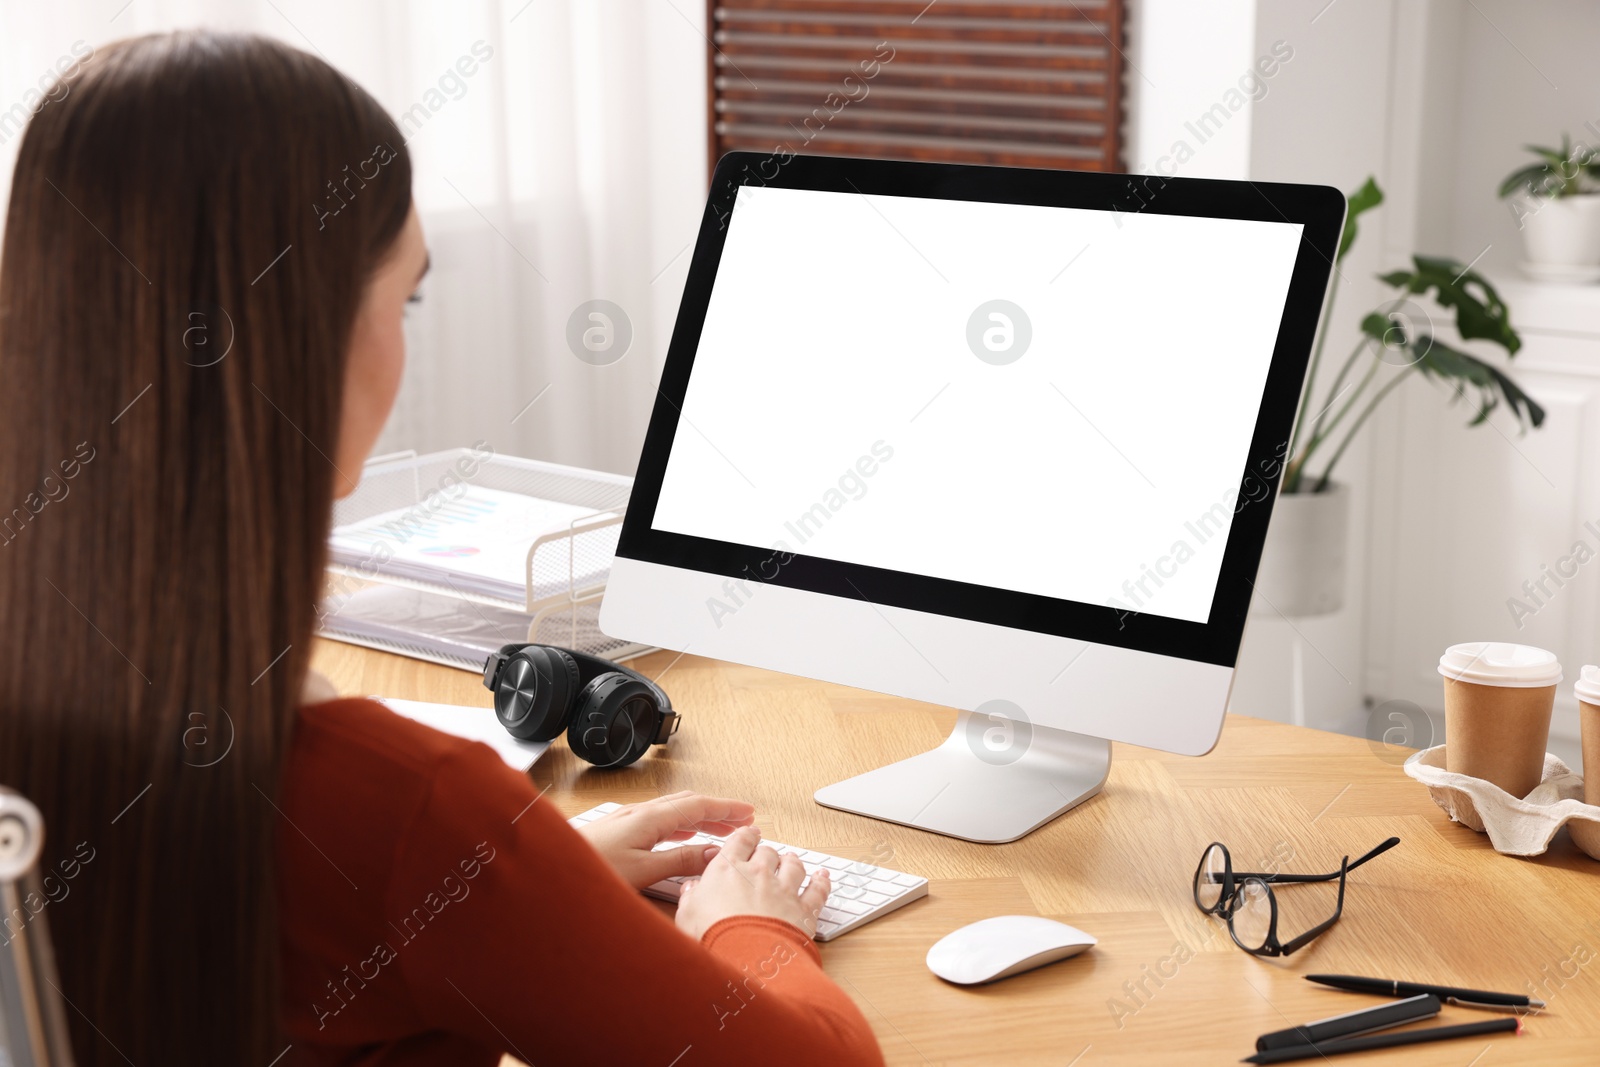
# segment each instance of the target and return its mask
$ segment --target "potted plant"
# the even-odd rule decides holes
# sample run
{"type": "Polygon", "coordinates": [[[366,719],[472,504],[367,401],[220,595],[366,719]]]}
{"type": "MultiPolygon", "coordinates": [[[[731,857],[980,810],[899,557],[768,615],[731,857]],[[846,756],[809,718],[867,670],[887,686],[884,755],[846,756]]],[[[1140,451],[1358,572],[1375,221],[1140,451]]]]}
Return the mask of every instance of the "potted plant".
{"type": "Polygon", "coordinates": [[[1600,196],[1596,196],[1594,180],[1600,176],[1600,157],[1587,145],[1574,146],[1564,133],[1560,150],[1531,145],[1526,146],[1538,159],[1506,177],[1499,190],[1500,197],[1508,200],[1523,237],[1525,256],[1523,271],[1537,280],[1559,282],[1588,282],[1600,279],[1600,196]]]}
{"type": "MultiPolygon", "coordinates": [[[[1348,490],[1333,480],[1334,470],[1379,405],[1404,382],[1418,374],[1452,391],[1451,402],[1466,400],[1474,411],[1469,425],[1482,424],[1502,403],[1513,413],[1524,432],[1543,423],[1545,411],[1500,369],[1437,338],[1431,312],[1412,298],[1428,298],[1435,309],[1453,315],[1456,334],[1464,340],[1487,340],[1513,358],[1521,345],[1502,298],[1480,274],[1452,259],[1415,255],[1410,265],[1378,276],[1395,291],[1393,297],[1361,319],[1359,340],[1338,370],[1318,410],[1309,411],[1328,333],[1320,334],[1309,367],[1296,426],[1288,446],[1285,474],[1256,585],[1268,611],[1295,617],[1335,612],[1342,604],[1348,490]]],[[[1358,217],[1382,203],[1383,194],[1371,177],[1351,198],[1335,264],[1342,263],[1356,236],[1358,217]]],[[[1331,312],[1340,276],[1336,268],[1328,299],[1331,312]]]]}

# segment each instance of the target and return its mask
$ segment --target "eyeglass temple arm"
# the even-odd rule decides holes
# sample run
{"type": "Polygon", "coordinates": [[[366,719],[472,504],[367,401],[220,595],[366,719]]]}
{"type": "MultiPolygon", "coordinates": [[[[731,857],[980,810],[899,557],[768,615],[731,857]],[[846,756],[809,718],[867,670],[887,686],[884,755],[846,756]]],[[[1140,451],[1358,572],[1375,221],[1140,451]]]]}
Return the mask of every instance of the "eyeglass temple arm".
{"type": "MultiPolygon", "coordinates": [[[[1340,877],[1340,870],[1328,874],[1308,875],[1293,875],[1243,872],[1233,872],[1233,879],[1237,881],[1248,878],[1257,878],[1263,881],[1276,884],[1330,881],[1340,877]]],[[[1391,837],[1357,859],[1348,863],[1347,870],[1352,870],[1400,843],[1399,837],[1391,837]]]]}
{"type": "Polygon", "coordinates": [[[1399,844],[1401,840],[1397,837],[1390,837],[1361,857],[1349,863],[1347,869],[1352,870],[1399,844]]]}
{"type": "Polygon", "coordinates": [[[1341,916],[1346,883],[1346,874],[1352,865],[1346,856],[1342,863],[1340,872],[1334,877],[1339,877],[1339,890],[1335,913],[1327,919],[1313,928],[1299,935],[1281,947],[1280,955],[1287,955],[1297,950],[1330,928],[1341,916]]]}

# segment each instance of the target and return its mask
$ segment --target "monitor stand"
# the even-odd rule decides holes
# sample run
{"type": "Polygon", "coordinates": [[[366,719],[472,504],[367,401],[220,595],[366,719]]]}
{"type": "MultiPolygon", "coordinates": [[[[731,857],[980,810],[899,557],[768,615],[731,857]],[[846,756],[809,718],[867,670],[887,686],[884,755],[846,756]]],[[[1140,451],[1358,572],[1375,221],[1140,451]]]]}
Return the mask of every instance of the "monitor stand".
{"type": "Polygon", "coordinates": [[[1024,734],[1009,736],[1007,745],[993,749],[985,742],[996,724],[990,716],[963,710],[947,740],[933,750],[819,789],[813,798],[824,806],[979,843],[1002,843],[1017,840],[1100,792],[1108,775],[1111,757],[1110,741],[1068,731],[1026,723],[1013,724],[1024,734]]]}

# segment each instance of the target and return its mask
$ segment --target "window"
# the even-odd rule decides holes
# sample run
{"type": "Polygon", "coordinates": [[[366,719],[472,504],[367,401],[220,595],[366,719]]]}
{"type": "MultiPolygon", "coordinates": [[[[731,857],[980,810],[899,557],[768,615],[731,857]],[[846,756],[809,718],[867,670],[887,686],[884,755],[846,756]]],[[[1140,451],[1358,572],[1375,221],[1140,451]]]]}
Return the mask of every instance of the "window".
{"type": "Polygon", "coordinates": [[[708,0],[710,160],[735,149],[1096,170],[1121,170],[1124,1],[1007,3],[977,0],[720,0],[708,0]]]}

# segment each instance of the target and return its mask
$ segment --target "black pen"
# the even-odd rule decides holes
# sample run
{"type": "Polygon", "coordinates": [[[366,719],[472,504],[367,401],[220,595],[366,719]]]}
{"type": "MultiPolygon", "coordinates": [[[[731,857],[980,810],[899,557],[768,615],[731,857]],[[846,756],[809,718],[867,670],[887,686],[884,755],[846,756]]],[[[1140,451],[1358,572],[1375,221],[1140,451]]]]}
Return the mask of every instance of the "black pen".
{"type": "Polygon", "coordinates": [[[1531,1008],[1542,1009],[1546,1006],[1544,1002],[1521,994],[1509,994],[1410,982],[1341,975],[1308,975],[1305,980],[1348,991],[1395,997],[1425,994],[1433,994],[1445,1002],[1465,1007],[1502,1011],[1512,1011],[1531,1008]]]}
{"type": "Polygon", "coordinates": [[[1273,1049],[1299,1046],[1349,1038],[1401,1026],[1439,1015],[1442,1007],[1439,997],[1424,994],[1402,1000],[1386,1002],[1349,1013],[1262,1035],[1256,1041],[1256,1051],[1261,1052],[1273,1049]]]}
{"type": "Polygon", "coordinates": [[[1260,1052],[1245,1058],[1241,1062],[1258,1065],[1279,1063],[1382,1048],[1386,1048],[1502,1032],[1522,1032],[1522,1020],[1507,1018],[1477,1023],[1380,1034],[1371,1036],[1332,1040],[1315,1045],[1303,1045],[1260,1052]]]}

